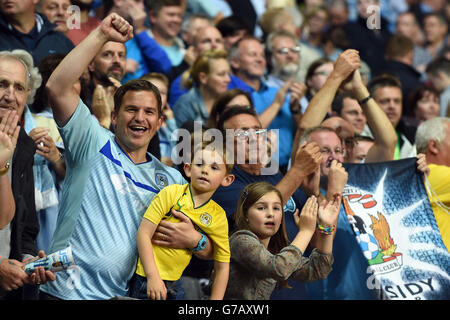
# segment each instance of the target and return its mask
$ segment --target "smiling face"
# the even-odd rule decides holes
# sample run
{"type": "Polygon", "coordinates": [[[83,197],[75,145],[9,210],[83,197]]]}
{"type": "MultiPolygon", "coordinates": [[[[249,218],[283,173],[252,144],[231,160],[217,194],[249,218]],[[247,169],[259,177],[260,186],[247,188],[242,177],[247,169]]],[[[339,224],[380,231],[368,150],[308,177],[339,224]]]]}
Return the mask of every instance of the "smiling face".
{"type": "Polygon", "coordinates": [[[263,76],[265,71],[266,65],[266,61],[264,51],[262,46],[258,40],[252,39],[243,39],[239,44],[239,52],[238,57],[232,59],[233,67],[237,69],[237,73],[242,75],[247,78],[259,78],[263,76]]]}
{"type": "Polygon", "coordinates": [[[265,243],[267,247],[271,237],[276,234],[281,225],[283,214],[283,207],[282,202],[277,193],[272,191],[264,195],[249,208],[247,213],[248,225],[250,231],[257,235],[261,242],[265,243]]]}
{"type": "Polygon", "coordinates": [[[145,161],[145,156],[149,142],[162,124],[162,120],[159,114],[157,100],[155,94],[150,91],[128,91],[123,95],[122,103],[117,112],[113,112],[111,119],[115,129],[116,140],[122,148],[135,162],[140,161],[145,161]]]}
{"type": "Polygon", "coordinates": [[[5,111],[10,110],[8,109],[16,110],[21,119],[30,91],[27,87],[27,81],[26,70],[23,64],[18,60],[11,58],[0,58],[0,118],[2,118],[5,111]]]}
{"type": "Polygon", "coordinates": [[[154,13],[150,11],[149,17],[152,24],[153,33],[154,31],[160,36],[168,39],[173,38],[177,36],[181,26],[183,10],[182,7],[176,6],[164,6],[158,13],[154,13]]]}
{"type": "Polygon", "coordinates": [[[200,87],[203,87],[209,91],[214,93],[218,95],[226,91],[230,80],[229,72],[230,74],[230,69],[227,59],[220,59],[214,59],[210,61],[210,73],[208,74],[202,73],[200,76],[200,83],[201,81],[200,87]]]}

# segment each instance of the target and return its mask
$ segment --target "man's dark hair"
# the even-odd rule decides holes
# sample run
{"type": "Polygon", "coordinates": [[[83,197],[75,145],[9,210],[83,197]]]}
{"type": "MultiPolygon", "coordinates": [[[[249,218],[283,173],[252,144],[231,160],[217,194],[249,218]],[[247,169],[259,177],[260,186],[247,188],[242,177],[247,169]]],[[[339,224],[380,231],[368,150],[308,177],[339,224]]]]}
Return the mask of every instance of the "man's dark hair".
{"type": "Polygon", "coordinates": [[[439,72],[442,72],[447,75],[450,76],[450,60],[444,57],[439,57],[429,63],[426,69],[426,73],[428,73],[432,75],[433,76],[437,76],[439,72]]]}
{"type": "Polygon", "coordinates": [[[162,8],[168,6],[176,6],[181,7],[182,5],[182,0],[145,0],[146,6],[149,11],[153,12],[153,14],[157,15],[162,8]]]}
{"type": "Polygon", "coordinates": [[[217,122],[220,116],[226,109],[230,107],[228,105],[231,100],[240,95],[244,95],[249,100],[251,105],[252,99],[250,93],[237,88],[234,88],[223,93],[218,96],[211,110],[209,118],[207,122],[207,128],[217,128],[217,122]]]}
{"type": "Polygon", "coordinates": [[[216,28],[219,30],[223,37],[234,36],[238,31],[242,30],[246,30],[248,35],[250,32],[249,33],[249,28],[247,25],[242,19],[237,16],[233,15],[222,19],[217,23],[216,28]]]}
{"type": "Polygon", "coordinates": [[[388,42],[385,51],[386,56],[390,59],[396,59],[405,57],[406,55],[414,50],[414,44],[411,39],[405,36],[397,34],[391,37],[388,42]]]}
{"type": "Polygon", "coordinates": [[[160,93],[157,87],[148,81],[144,80],[130,80],[120,87],[117,90],[114,96],[114,110],[117,115],[121,106],[124,95],[129,91],[148,91],[152,92],[155,96],[157,101],[158,108],[158,116],[161,117],[162,113],[162,102],[161,98],[160,93]]]}
{"type": "Polygon", "coordinates": [[[378,76],[374,77],[369,83],[368,85],[368,89],[371,95],[373,96],[377,89],[381,88],[382,87],[396,87],[400,89],[401,91],[402,87],[400,80],[395,76],[387,73],[383,73],[378,76]]]}
{"type": "Polygon", "coordinates": [[[217,127],[221,132],[225,132],[224,123],[231,118],[238,115],[242,114],[246,114],[254,116],[258,121],[259,122],[258,116],[255,110],[252,106],[232,106],[228,108],[227,108],[223,114],[220,117],[218,121],[217,127]]]}
{"type": "Polygon", "coordinates": [[[349,98],[354,99],[350,93],[345,92],[345,93],[338,94],[335,98],[332,103],[332,110],[334,111],[340,116],[342,111],[344,99],[349,98]]]}
{"type": "Polygon", "coordinates": [[[448,26],[448,23],[444,15],[438,12],[430,12],[425,15],[423,19],[424,21],[429,17],[436,17],[441,25],[445,25],[448,26]]]}
{"type": "Polygon", "coordinates": [[[323,65],[328,63],[332,63],[334,62],[330,59],[326,57],[322,58],[320,58],[312,62],[310,66],[308,67],[307,72],[305,78],[306,81],[310,79],[314,74],[316,70],[317,69],[323,65]]]}

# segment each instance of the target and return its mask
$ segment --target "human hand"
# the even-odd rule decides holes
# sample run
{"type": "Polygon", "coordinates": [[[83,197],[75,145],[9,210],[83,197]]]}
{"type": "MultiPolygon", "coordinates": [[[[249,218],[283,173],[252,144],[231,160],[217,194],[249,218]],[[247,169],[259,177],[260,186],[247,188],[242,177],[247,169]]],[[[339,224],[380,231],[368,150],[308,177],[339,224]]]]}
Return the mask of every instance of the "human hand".
{"type": "Polygon", "coordinates": [[[102,34],[106,37],[106,41],[110,41],[121,42],[123,43],[129,40],[133,37],[133,27],[123,18],[119,15],[115,13],[112,13],[103,19],[99,27],[102,34]]]}
{"type": "Polygon", "coordinates": [[[349,78],[353,71],[361,67],[359,52],[353,49],[348,49],[341,53],[335,63],[334,68],[330,76],[337,77],[343,81],[349,78]]]}
{"type": "Polygon", "coordinates": [[[135,60],[130,58],[126,60],[126,65],[125,70],[126,68],[126,73],[135,73],[138,69],[139,67],[139,63],[135,60]]]}
{"type": "Polygon", "coordinates": [[[21,126],[17,125],[19,117],[16,110],[9,110],[3,114],[0,124],[0,168],[5,168],[6,164],[12,157],[16,146],[21,126]]]}
{"type": "Polygon", "coordinates": [[[338,194],[336,194],[331,201],[322,200],[318,210],[318,215],[319,223],[323,226],[332,226],[337,224],[342,196],[338,194]]]}
{"type": "Polygon", "coordinates": [[[355,100],[360,100],[364,98],[368,95],[368,91],[365,87],[358,69],[356,69],[351,73],[347,79],[343,81],[341,85],[341,89],[351,94],[353,98],[357,99],[355,100]]]}
{"type": "Polygon", "coordinates": [[[55,163],[61,158],[60,153],[53,139],[49,134],[49,129],[44,127],[37,127],[30,131],[29,135],[37,145],[36,153],[40,155],[44,158],[51,163],[55,163]]]}
{"type": "Polygon", "coordinates": [[[91,110],[92,108],[92,112],[102,126],[108,129],[110,125],[111,121],[111,112],[114,107],[110,104],[110,100],[107,96],[105,88],[101,85],[97,85],[93,92],[91,110]]]}
{"type": "Polygon", "coordinates": [[[313,195],[318,196],[320,192],[320,164],[315,171],[307,176],[302,182],[300,186],[303,191],[309,196],[313,195]]]}
{"type": "Polygon", "coordinates": [[[344,167],[343,168],[342,163],[341,163],[336,160],[332,160],[329,170],[328,177],[328,189],[327,193],[330,192],[333,197],[337,194],[342,194],[343,189],[347,182],[348,178],[348,174],[344,167]]]}
{"type": "Polygon", "coordinates": [[[196,59],[198,55],[197,54],[195,50],[194,46],[190,45],[186,50],[184,57],[184,59],[189,66],[192,66],[196,59]]]}
{"type": "Polygon", "coordinates": [[[304,142],[298,149],[294,159],[293,167],[294,167],[301,171],[303,176],[307,176],[314,172],[320,165],[322,158],[322,154],[316,142],[312,142],[308,143],[304,142]]]}
{"type": "Polygon", "coordinates": [[[26,283],[28,283],[28,276],[21,267],[22,267],[22,263],[16,260],[12,259],[4,259],[0,264],[0,287],[7,291],[15,290],[22,286],[26,283]]]}
{"type": "Polygon", "coordinates": [[[150,277],[152,278],[147,277],[147,297],[152,300],[166,300],[167,294],[167,289],[164,283],[159,276],[150,277]]]}
{"type": "Polygon", "coordinates": [[[306,232],[312,235],[315,231],[317,222],[317,217],[318,205],[316,196],[312,196],[307,199],[305,204],[302,209],[300,216],[297,209],[294,215],[294,220],[297,226],[301,232],[306,232]]]}
{"type": "Polygon", "coordinates": [[[135,28],[135,33],[137,34],[141,32],[146,29],[145,28],[144,23],[145,23],[146,15],[145,11],[140,7],[139,2],[132,0],[125,0],[126,4],[128,13],[133,22],[134,30],[135,28]]]}
{"type": "Polygon", "coordinates": [[[430,172],[430,170],[427,164],[426,157],[426,155],[421,153],[417,154],[417,159],[418,159],[416,163],[417,165],[417,170],[419,170],[425,176],[429,176],[430,172]]]}
{"type": "MultiPolygon", "coordinates": [[[[35,270],[32,274],[28,276],[28,282],[38,285],[44,284],[48,281],[53,281],[57,280],[55,275],[52,271],[46,270],[45,271],[43,267],[39,267],[35,269],[35,270]]],[[[37,259],[45,258],[46,256],[45,252],[41,249],[38,253],[37,259]]]]}
{"type": "Polygon", "coordinates": [[[281,107],[283,104],[284,103],[287,92],[293,84],[295,79],[291,78],[287,80],[286,80],[282,87],[279,88],[274,99],[273,103],[275,103],[281,107]]]}
{"type": "Polygon", "coordinates": [[[299,101],[306,93],[308,88],[307,87],[303,82],[293,82],[289,89],[290,89],[291,97],[290,103],[293,103],[295,100],[298,104],[299,102],[299,101]]]}
{"type": "Polygon", "coordinates": [[[192,222],[189,218],[182,213],[173,209],[172,210],[172,215],[181,221],[178,223],[170,222],[162,220],[156,229],[153,236],[152,241],[153,244],[163,247],[167,247],[175,249],[191,249],[196,247],[201,237],[200,233],[196,231],[192,222]]]}

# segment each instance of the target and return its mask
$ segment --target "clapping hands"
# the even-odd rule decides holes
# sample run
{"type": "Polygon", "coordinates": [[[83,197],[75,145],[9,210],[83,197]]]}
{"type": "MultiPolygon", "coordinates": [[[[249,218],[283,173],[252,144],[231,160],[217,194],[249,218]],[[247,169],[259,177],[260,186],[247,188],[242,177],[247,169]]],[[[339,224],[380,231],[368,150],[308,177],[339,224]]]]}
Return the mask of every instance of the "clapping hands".
{"type": "Polygon", "coordinates": [[[4,168],[7,162],[12,158],[17,142],[18,137],[19,135],[20,127],[21,126],[17,125],[19,117],[15,110],[8,110],[4,115],[0,123],[0,168],[4,168]]]}

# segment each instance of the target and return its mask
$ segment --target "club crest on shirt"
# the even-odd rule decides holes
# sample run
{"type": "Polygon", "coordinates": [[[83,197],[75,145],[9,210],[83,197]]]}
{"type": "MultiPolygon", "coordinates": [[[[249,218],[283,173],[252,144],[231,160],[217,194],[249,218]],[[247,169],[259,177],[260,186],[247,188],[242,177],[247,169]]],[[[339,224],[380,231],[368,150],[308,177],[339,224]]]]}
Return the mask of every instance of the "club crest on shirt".
{"type": "Polygon", "coordinates": [[[155,177],[155,181],[158,186],[162,188],[166,187],[168,185],[168,181],[167,176],[161,173],[156,173],[155,177]]]}
{"type": "Polygon", "coordinates": [[[210,226],[212,222],[212,218],[210,214],[205,212],[201,214],[199,219],[202,224],[206,226],[210,226]]]}

